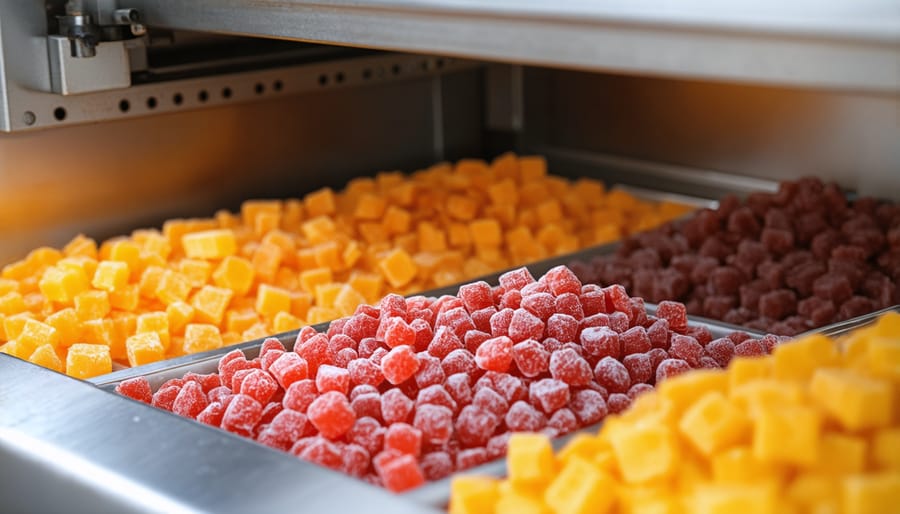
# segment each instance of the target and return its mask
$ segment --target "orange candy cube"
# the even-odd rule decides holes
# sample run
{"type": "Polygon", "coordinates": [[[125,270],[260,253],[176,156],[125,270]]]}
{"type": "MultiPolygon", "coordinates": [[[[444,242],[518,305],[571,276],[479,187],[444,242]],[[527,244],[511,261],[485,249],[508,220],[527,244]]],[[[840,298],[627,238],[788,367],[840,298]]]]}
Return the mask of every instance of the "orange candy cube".
{"type": "Polygon", "coordinates": [[[222,347],[223,343],[221,334],[216,326],[208,324],[189,324],[186,326],[183,344],[183,349],[185,354],[189,354],[216,349],[222,347]]]}
{"type": "Polygon", "coordinates": [[[66,359],[66,367],[65,371],[67,375],[81,379],[85,379],[112,372],[112,361],[108,346],[100,344],[74,344],[69,349],[66,359]]]}
{"type": "Polygon", "coordinates": [[[221,259],[234,254],[237,252],[237,244],[234,232],[229,229],[215,229],[187,234],[182,237],[181,242],[187,258],[206,259],[221,259]]]}

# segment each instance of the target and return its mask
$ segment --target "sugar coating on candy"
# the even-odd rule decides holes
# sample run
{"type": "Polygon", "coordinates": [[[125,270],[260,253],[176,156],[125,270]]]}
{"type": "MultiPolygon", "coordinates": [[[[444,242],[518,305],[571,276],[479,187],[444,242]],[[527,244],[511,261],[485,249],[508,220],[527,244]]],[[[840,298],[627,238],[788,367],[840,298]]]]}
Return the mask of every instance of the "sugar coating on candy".
{"type": "MultiPolygon", "coordinates": [[[[421,352],[416,355],[419,362],[419,368],[415,375],[415,382],[419,388],[425,388],[434,385],[443,383],[445,379],[445,374],[443,369],[441,360],[425,352],[421,352]]],[[[458,351],[465,351],[463,350],[455,350],[458,351]]]]}
{"type": "Polygon", "coordinates": [[[547,423],[547,427],[555,429],[560,434],[566,434],[576,430],[579,426],[579,422],[573,411],[568,408],[561,408],[554,412],[550,417],[547,423]]]}
{"type": "Polygon", "coordinates": [[[288,409],[283,409],[273,418],[266,430],[270,433],[272,437],[286,444],[287,448],[291,447],[293,443],[302,437],[306,428],[307,422],[307,418],[304,414],[288,409]]]}
{"type": "Polygon", "coordinates": [[[120,394],[129,398],[146,403],[151,403],[153,395],[150,385],[145,377],[137,377],[120,382],[116,387],[115,391],[120,394]]]}
{"type": "Polygon", "coordinates": [[[608,412],[606,401],[599,392],[589,389],[583,389],[573,393],[568,406],[582,426],[589,425],[597,422],[604,418],[608,412]]]}
{"type": "Polygon", "coordinates": [[[475,362],[479,368],[486,370],[501,372],[506,372],[509,368],[513,358],[513,340],[509,337],[501,336],[484,341],[478,348],[475,354],[475,362]]]}
{"type": "Polygon", "coordinates": [[[595,367],[594,372],[595,377],[598,383],[611,393],[625,393],[631,385],[631,380],[628,370],[623,363],[611,357],[605,357],[599,361],[595,367]]]}
{"type": "Polygon", "coordinates": [[[415,403],[398,389],[390,389],[381,396],[381,409],[382,419],[388,424],[399,422],[404,422],[409,418],[415,403]]]}
{"type": "Polygon", "coordinates": [[[510,404],[516,401],[526,399],[528,394],[528,390],[526,384],[519,378],[509,374],[488,372],[484,376],[492,375],[491,380],[493,385],[492,389],[502,396],[510,404]]]}
{"type": "Polygon", "coordinates": [[[631,398],[627,394],[615,393],[610,395],[607,401],[607,406],[609,414],[617,414],[625,411],[631,405],[631,398]]]}
{"type": "Polygon", "coordinates": [[[258,369],[250,367],[239,370],[234,373],[230,386],[232,390],[236,391],[240,391],[244,380],[256,371],[260,371],[258,369]]]}
{"type": "Polygon", "coordinates": [[[595,358],[601,359],[605,357],[610,357],[617,360],[621,355],[621,343],[619,334],[607,326],[590,326],[581,331],[580,340],[581,344],[587,354],[595,358]]]}
{"type": "Polygon", "coordinates": [[[546,350],[542,344],[532,339],[528,339],[514,345],[512,350],[514,362],[523,376],[530,378],[535,377],[549,370],[550,356],[550,352],[546,350]]]}
{"type": "Polygon", "coordinates": [[[649,337],[644,327],[640,326],[635,326],[620,334],[620,341],[622,349],[622,355],[625,356],[638,353],[645,353],[653,347],[649,337]]]}
{"type": "Polygon", "coordinates": [[[433,338],[434,334],[432,327],[427,321],[417,318],[412,320],[409,325],[415,333],[415,339],[414,346],[417,352],[425,351],[433,338]]]}
{"type": "Polygon", "coordinates": [[[551,293],[557,296],[566,293],[580,294],[582,283],[575,274],[567,266],[558,266],[549,270],[540,280],[546,283],[551,293]]]}
{"type": "Polygon", "coordinates": [[[509,335],[509,328],[515,311],[510,308],[504,308],[499,310],[491,316],[490,321],[491,333],[492,337],[507,336],[509,335]]]}
{"type": "Polygon", "coordinates": [[[555,298],[555,308],[557,313],[570,316],[579,321],[584,318],[584,311],[578,293],[563,293],[555,298]]]}
{"type": "Polygon", "coordinates": [[[226,407],[220,402],[215,401],[210,403],[197,415],[196,420],[199,422],[216,427],[220,427],[225,411],[226,407]]]}
{"type": "Polygon", "coordinates": [[[477,390],[473,398],[472,405],[491,413],[501,418],[509,408],[509,403],[498,393],[488,386],[477,390]]]}
{"type": "Polygon", "coordinates": [[[362,358],[358,358],[348,362],[347,369],[350,383],[354,388],[360,385],[367,385],[376,387],[382,383],[384,379],[380,366],[368,359],[362,358]]]}
{"type": "Polygon", "coordinates": [[[464,344],[460,340],[451,328],[444,326],[440,326],[435,332],[433,337],[427,348],[427,352],[441,360],[454,350],[465,348],[464,344]]]}
{"type": "Polygon", "coordinates": [[[298,446],[303,440],[298,441],[292,449],[292,453],[296,454],[303,459],[335,470],[339,470],[343,464],[343,459],[341,453],[341,449],[333,442],[319,436],[315,436],[305,445],[298,448],[298,446]],[[295,451],[301,448],[303,449],[298,453],[295,451]]]}
{"type": "Polygon", "coordinates": [[[302,413],[306,413],[310,405],[317,398],[318,394],[315,382],[310,379],[303,379],[292,384],[287,389],[284,396],[283,403],[285,407],[302,413]]]}
{"type": "Polygon", "coordinates": [[[379,325],[379,319],[364,313],[359,313],[349,318],[342,330],[344,334],[353,339],[359,343],[364,339],[368,337],[374,337],[379,325]]]}
{"type": "Polygon", "coordinates": [[[652,386],[646,383],[639,383],[632,386],[627,393],[627,395],[632,401],[642,394],[654,390],[652,386]]]}
{"type": "Polygon", "coordinates": [[[496,307],[491,306],[486,308],[480,309],[471,313],[471,317],[477,330],[487,333],[491,333],[491,317],[498,312],[496,307]]]}
{"type": "Polygon", "coordinates": [[[529,389],[529,402],[536,407],[540,408],[544,413],[549,414],[565,406],[570,401],[570,392],[568,384],[559,380],[550,378],[546,378],[531,383],[529,389]]]}
{"type": "Polygon", "coordinates": [[[531,274],[528,269],[523,267],[503,273],[499,278],[500,287],[505,291],[516,290],[520,290],[527,285],[535,282],[534,278],[531,274]]]}
{"type": "Polygon", "coordinates": [[[207,393],[207,397],[210,402],[223,402],[224,398],[232,394],[231,389],[225,386],[220,386],[214,388],[207,393]]]}
{"type": "Polygon", "coordinates": [[[654,368],[650,356],[645,353],[634,353],[624,357],[622,363],[627,370],[629,375],[631,384],[649,383],[654,378],[654,368]]]}
{"type": "Polygon", "coordinates": [[[241,383],[240,391],[241,393],[252,397],[262,404],[266,405],[278,389],[278,385],[271,375],[261,370],[251,370],[241,383]]]}
{"type": "Polygon", "coordinates": [[[402,492],[416,487],[424,483],[424,477],[415,456],[405,454],[388,459],[375,461],[375,468],[378,475],[387,489],[393,492],[402,492]]]}
{"type": "Polygon", "coordinates": [[[408,346],[399,346],[390,350],[381,360],[382,373],[387,381],[392,384],[398,384],[413,376],[419,368],[419,362],[412,347],[408,346]]]}
{"type": "Polygon", "coordinates": [[[475,405],[468,405],[462,409],[455,422],[454,427],[460,442],[464,447],[469,447],[484,446],[493,434],[500,422],[501,418],[475,405]]]}
{"type": "Polygon", "coordinates": [[[575,318],[567,314],[554,313],[547,318],[546,331],[546,336],[555,338],[563,342],[573,342],[577,340],[579,324],[575,318]]]}
{"type": "Polygon", "coordinates": [[[739,344],[734,347],[734,356],[748,357],[765,355],[767,353],[764,345],[758,341],[750,339],[739,344]]]}
{"type": "Polygon", "coordinates": [[[470,449],[461,450],[456,456],[456,466],[458,470],[463,470],[472,468],[478,466],[487,462],[489,457],[485,448],[468,448],[470,449]]]}
{"type": "Polygon", "coordinates": [[[453,411],[445,406],[434,404],[424,404],[417,407],[414,417],[413,426],[421,431],[424,441],[430,444],[437,445],[441,445],[449,441],[453,431],[453,411]]]}
{"type": "Polygon", "coordinates": [[[462,373],[459,373],[448,376],[445,386],[448,392],[460,408],[461,407],[470,404],[474,396],[474,393],[470,385],[470,379],[468,374],[462,373]]]}
{"type": "Polygon", "coordinates": [[[307,361],[309,374],[314,376],[320,364],[327,362],[328,358],[328,338],[323,334],[317,334],[304,342],[299,344],[299,348],[295,345],[295,352],[297,353],[307,361]]]}
{"type": "Polygon", "coordinates": [[[670,358],[662,361],[656,369],[655,383],[658,384],[664,380],[683,373],[691,369],[690,365],[686,361],[679,359],[674,359],[670,358]]]}
{"type": "Polygon", "coordinates": [[[190,381],[184,384],[181,388],[172,405],[172,412],[185,417],[194,418],[207,407],[208,403],[207,397],[199,383],[190,381]]]}
{"type": "Polygon", "coordinates": [[[369,417],[362,417],[356,420],[356,421],[347,434],[347,438],[351,443],[356,444],[366,449],[372,455],[376,454],[382,450],[383,446],[385,429],[376,419],[369,417]]]}
{"type": "Polygon", "coordinates": [[[463,285],[459,289],[459,296],[468,312],[470,313],[493,306],[493,298],[491,288],[489,284],[483,281],[479,281],[463,285]]]}
{"type": "Polygon", "coordinates": [[[229,404],[223,416],[221,423],[222,428],[231,432],[242,435],[249,435],[261,418],[263,407],[257,400],[247,395],[241,394],[237,394],[229,404]]]}
{"type": "Polygon", "coordinates": [[[553,378],[564,382],[572,386],[582,386],[588,384],[593,378],[593,374],[589,363],[575,351],[569,348],[563,348],[552,353],[550,358],[549,369],[550,373],[553,378]]]}
{"type": "Polygon", "coordinates": [[[342,448],[342,463],[340,470],[348,475],[360,478],[364,477],[369,470],[371,461],[370,453],[362,446],[354,444],[349,444],[342,448]]]}
{"type": "Polygon", "coordinates": [[[525,309],[519,308],[514,311],[509,324],[508,333],[513,342],[520,342],[526,339],[542,339],[544,331],[544,322],[539,318],[535,316],[525,309]]]}
{"type": "Polygon", "coordinates": [[[659,303],[657,310],[657,316],[666,320],[671,331],[682,333],[687,327],[687,315],[686,310],[683,304],[676,302],[668,301],[664,301],[659,303]]]}
{"type": "Polygon", "coordinates": [[[674,358],[683,360],[693,367],[699,366],[699,362],[704,353],[704,349],[693,337],[685,335],[676,334],[671,337],[671,345],[668,351],[669,355],[674,358]]]}
{"type": "Polygon", "coordinates": [[[335,439],[345,434],[353,425],[356,418],[347,398],[342,394],[336,391],[330,391],[322,393],[309,406],[306,413],[309,420],[324,437],[331,439],[335,439]]]}
{"type": "Polygon", "coordinates": [[[287,352],[281,354],[269,367],[268,371],[278,382],[281,387],[286,389],[292,384],[297,381],[308,378],[308,364],[304,359],[294,352],[287,352]]]}
{"type": "Polygon", "coordinates": [[[716,361],[720,367],[727,367],[734,355],[735,351],[735,343],[730,339],[726,337],[714,340],[705,346],[705,353],[716,361]]]}
{"type": "Polygon", "coordinates": [[[367,393],[361,394],[350,400],[350,406],[357,418],[370,417],[377,419],[381,419],[381,396],[376,392],[374,393],[367,393]]]}
{"type": "Polygon", "coordinates": [[[512,404],[506,413],[504,418],[507,428],[513,431],[528,431],[533,432],[541,429],[546,425],[547,421],[546,417],[527,402],[519,400],[512,404]]]}
{"type": "Polygon", "coordinates": [[[417,456],[421,453],[422,439],[422,431],[406,423],[393,423],[387,428],[384,438],[384,443],[385,449],[417,456]]]}
{"type": "Polygon", "coordinates": [[[448,453],[441,451],[436,451],[424,455],[420,461],[422,472],[426,480],[431,481],[439,480],[450,475],[454,468],[453,461],[448,453]]]}
{"type": "Polygon", "coordinates": [[[523,297],[520,306],[533,314],[542,320],[546,322],[555,311],[555,300],[554,296],[548,293],[535,293],[523,297]]]}
{"type": "Polygon", "coordinates": [[[403,318],[396,316],[387,318],[387,321],[381,323],[385,326],[383,339],[388,346],[392,348],[402,345],[413,345],[415,342],[416,333],[403,318]]]}
{"type": "MultiPolygon", "coordinates": [[[[445,376],[449,376],[458,373],[476,374],[478,367],[473,353],[469,350],[462,349],[458,349],[451,352],[440,362],[440,366],[445,376]]],[[[474,332],[473,330],[470,334],[474,332]]]]}
{"type": "Polygon", "coordinates": [[[171,411],[175,400],[180,390],[180,386],[170,386],[162,387],[154,393],[151,400],[151,404],[155,407],[170,411],[171,411]]]}
{"type": "Polygon", "coordinates": [[[450,328],[460,341],[462,340],[467,332],[476,328],[467,311],[462,307],[457,307],[442,312],[439,314],[435,323],[440,326],[450,328]]]}
{"type": "Polygon", "coordinates": [[[419,390],[415,403],[415,408],[417,409],[424,405],[439,405],[447,408],[454,412],[457,411],[458,407],[455,401],[446,389],[442,385],[436,384],[419,390]]]}

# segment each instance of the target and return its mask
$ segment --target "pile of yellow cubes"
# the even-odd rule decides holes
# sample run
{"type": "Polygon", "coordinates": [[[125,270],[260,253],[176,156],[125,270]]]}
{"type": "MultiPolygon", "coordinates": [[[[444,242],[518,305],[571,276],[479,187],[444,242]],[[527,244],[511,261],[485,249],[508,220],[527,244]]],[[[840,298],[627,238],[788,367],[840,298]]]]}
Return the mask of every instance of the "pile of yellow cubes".
{"type": "Polygon", "coordinates": [[[608,417],[598,435],[579,434],[554,456],[549,440],[541,434],[515,434],[510,438],[507,460],[508,476],[505,480],[467,475],[453,480],[450,511],[455,514],[495,513],[500,514],[577,513],[684,514],[781,513],[889,514],[900,512],[900,315],[890,314],[839,343],[818,334],[780,345],[770,357],[735,359],[727,370],[698,370],[664,381],[656,390],[638,398],[633,406],[621,415],[608,417]]]}
{"type": "Polygon", "coordinates": [[[574,182],[547,174],[544,159],[506,154],[489,163],[476,160],[437,165],[408,176],[395,171],[352,180],[341,193],[324,188],[299,199],[245,202],[239,214],[222,211],[207,219],[170,220],[159,230],[143,230],[99,244],[79,235],[61,250],[38,248],[20,261],[5,266],[0,274],[0,351],[83,379],[112,371],[112,361],[133,366],[246,341],[349,315],[362,303],[376,303],[386,293],[408,294],[464,281],[485,274],[619,238],[632,231],[646,229],[683,214],[690,208],[678,204],[645,202],[619,190],[606,191],[602,183],[586,178],[574,182]]]}

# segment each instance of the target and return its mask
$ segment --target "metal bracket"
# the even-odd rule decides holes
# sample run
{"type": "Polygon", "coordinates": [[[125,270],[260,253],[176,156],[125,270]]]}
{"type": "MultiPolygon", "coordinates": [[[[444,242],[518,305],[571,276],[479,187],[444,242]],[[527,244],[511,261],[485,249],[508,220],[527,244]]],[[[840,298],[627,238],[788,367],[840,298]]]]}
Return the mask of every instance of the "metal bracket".
{"type": "Polygon", "coordinates": [[[124,41],[101,42],[93,47],[93,55],[90,59],[75,55],[70,51],[73,47],[71,40],[63,36],[48,36],[48,49],[50,69],[51,88],[54,93],[66,95],[124,88],[131,86],[131,73],[128,49],[124,41]]]}

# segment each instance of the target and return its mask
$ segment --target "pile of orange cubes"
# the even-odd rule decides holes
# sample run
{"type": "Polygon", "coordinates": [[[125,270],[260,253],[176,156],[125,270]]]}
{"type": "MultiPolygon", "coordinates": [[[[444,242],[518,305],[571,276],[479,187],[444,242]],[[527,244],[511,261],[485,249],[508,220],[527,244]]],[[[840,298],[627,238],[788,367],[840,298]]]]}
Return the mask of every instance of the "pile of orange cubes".
{"type": "Polygon", "coordinates": [[[602,183],[588,178],[573,181],[547,174],[545,159],[504,154],[489,164],[476,159],[442,164],[408,175],[392,171],[350,181],[342,192],[320,189],[300,199],[246,201],[239,215],[220,210],[213,218],[169,220],[160,229],[139,230],[101,244],[79,235],[62,249],[40,248],[4,267],[0,276],[0,351],[82,379],[110,372],[113,362],[133,366],[216,348],[350,315],[362,303],[374,303],[386,293],[409,294],[460,282],[489,273],[614,240],[680,216],[690,209],[684,205],[646,202],[620,190],[607,191],[602,183]]]}

